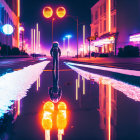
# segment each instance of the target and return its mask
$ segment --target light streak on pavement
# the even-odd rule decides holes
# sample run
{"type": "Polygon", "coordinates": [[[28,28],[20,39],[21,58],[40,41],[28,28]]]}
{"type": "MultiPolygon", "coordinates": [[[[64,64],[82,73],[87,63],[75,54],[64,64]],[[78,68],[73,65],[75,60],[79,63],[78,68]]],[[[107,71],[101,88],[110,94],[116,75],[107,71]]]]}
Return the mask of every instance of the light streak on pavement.
{"type": "Polygon", "coordinates": [[[27,95],[27,91],[30,89],[32,84],[36,81],[43,71],[48,63],[50,62],[48,61],[44,61],[33,65],[31,65],[22,69],[22,70],[11,72],[13,73],[8,73],[0,77],[0,117],[1,117],[7,112],[12,109],[8,108],[13,104],[15,103],[13,102],[19,99],[21,100],[23,98],[27,95]]]}
{"type": "Polygon", "coordinates": [[[108,71],[112,72],[116,72],[122,74],[136,76],[140,76],[140,71],[132,70],[122,69],[116,68],[112,68],[97,66],[82,64],[80,64],[68,62],[67,64],[69,65],[78,66],[89,68],[95,69],[108,71]]]}

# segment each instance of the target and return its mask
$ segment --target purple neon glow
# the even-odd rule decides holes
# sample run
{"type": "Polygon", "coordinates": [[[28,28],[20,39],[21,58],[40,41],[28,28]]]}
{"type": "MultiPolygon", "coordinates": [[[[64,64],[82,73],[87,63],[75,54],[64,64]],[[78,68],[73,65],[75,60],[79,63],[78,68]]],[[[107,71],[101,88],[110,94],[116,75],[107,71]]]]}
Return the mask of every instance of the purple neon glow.
{"type": "Polygon", "coordinates": [[[110,37],[112,38],[107,38],[98,40],[93,42],[93,45],[96,46],[100,46],[108,44],[114,43],[115,39],[114,37],[110,37]]]}
{"type": "Polygon", "coordinates": [[[88,72],[89,71],[85,71],[73,66],[68,63],[65,64],[67,65],[72,69],[82,76],[83,77],[88,80],[94,79],[95,82],[99,83],[101,77],[104,83],[105,84],[106,84],[110,83],[113,88],[119,91],[120,91],[126,95],[127,97],[132,99],[136,101],[140,101],[140,88],[126,83],[119,81],[116,80],[111,78],[96,74],[88,72]]]}

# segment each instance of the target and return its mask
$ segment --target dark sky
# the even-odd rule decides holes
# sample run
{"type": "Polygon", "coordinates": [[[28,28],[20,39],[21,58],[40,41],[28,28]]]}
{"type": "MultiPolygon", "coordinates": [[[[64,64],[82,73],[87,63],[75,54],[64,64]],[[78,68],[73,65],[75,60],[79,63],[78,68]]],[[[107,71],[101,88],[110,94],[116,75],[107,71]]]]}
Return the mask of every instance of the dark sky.
{"type": "MultiPolygon", "coordinates": [[[[30,32],[31,28],[34,28],[36,23],[38,22],[41,33],[41,44],[47,47],[49,47],[51,44],[51,20],[45,19],[42,14],[42,9],[46,6],[50,6],[54,9],[55,9],[59,6],[63,6],[65,7],[67,11],[67,15],[78,16],[79,18],[80,25],[79,26],[79,40],[83,39],[82,38],[82,25],[85,24],[86,26],[86,36],[87,38],[90,34],[90,18],[91,20],[90,12],[90,8],[99,0],[21,0],[21,22],[23,22],[25,27],[26,32],[25,33],[25,37],[29,39],[30,41],[30,32]]],[[[70,33],[73,37],[72,36],[71,42],[72,44],[76,44],[76,21],[71,18],[66,17],[62,19],[57,19],[54,24],[54,40],[60,42],[60,45],[62,45],[62,39],[65,35],[70,33]]]]}

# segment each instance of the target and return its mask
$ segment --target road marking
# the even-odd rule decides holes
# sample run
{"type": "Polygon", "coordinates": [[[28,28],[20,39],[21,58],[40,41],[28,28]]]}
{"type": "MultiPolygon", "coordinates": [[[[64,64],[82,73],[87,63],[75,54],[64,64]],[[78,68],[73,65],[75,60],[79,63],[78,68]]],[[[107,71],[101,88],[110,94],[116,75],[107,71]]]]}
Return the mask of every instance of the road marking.
{"type": "MultiPolygon", "coordinates": [[[[72,71],[72,69],[60,69],[62,70],[57,70],[60,71],[72,71]]],[[[50,71],[54,71],[52,70],[44,70],[45,72],[50,71]]]]}

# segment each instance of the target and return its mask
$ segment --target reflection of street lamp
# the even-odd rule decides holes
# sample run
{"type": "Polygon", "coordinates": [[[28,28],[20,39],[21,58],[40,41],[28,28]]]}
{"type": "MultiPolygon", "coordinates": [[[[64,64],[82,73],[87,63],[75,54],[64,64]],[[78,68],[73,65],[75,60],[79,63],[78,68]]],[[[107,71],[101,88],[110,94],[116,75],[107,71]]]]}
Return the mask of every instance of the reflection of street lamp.
{"type": "MultiPolygon", "coordinates": [[[[54,19],[53,13],[53,9],[52,8],[47,6],[47,8],[46,6],[43,10],[43,14],[45,18],[51,18],[52,16],[52,44],[53,42],[53,26],[55,18],[54,19]]],[[[56,15],[60,18],[62,18],[66,15],[66,11],[64,7],[58,7],[56,11],[56,15]]]]}

